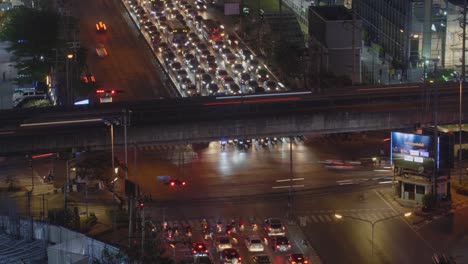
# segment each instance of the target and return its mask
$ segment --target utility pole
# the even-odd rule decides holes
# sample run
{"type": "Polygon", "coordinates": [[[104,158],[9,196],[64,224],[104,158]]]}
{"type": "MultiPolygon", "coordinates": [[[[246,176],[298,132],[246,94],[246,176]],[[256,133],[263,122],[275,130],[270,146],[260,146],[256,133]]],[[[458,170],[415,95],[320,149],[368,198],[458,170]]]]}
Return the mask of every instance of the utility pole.
{"type": "Polygon", "coordinates": [[[141,235],[142,233],[141,242],[141,256],[145,255],[144,254],[144,250],[145,234],[145,220],[144,207],[141,207],[141,235]]]}
{"type": "MultiPolygon", "coordinates": [[[[434,107],[434,162],[433,183],[433,193],[436,197],[437,201],[438,200],[437,195],[437,191],[438,183],[437,185],[438,171],[438,89],[437,84],[435,81],[434,90],[434,99],[433,97],[434,103],[433,101],[434,107]]],[[[437,66],[438,60],[434,60],[434,79],[437,80],[437,66]]]]}
{"type": "Polygon", "coordinates": [[[466,67],[465,65],[466,61],[465,49],[466,45],[466,27],[467,5],[467,0],[464,0],[463,12],[462,33],[462,72],[460,77],[459,106],[459,151],[458,155],[459,161],[459,184],[462,184],[462,149],[463,151],[462,144],[462,105],[463,85],[465,81],[466,67]]]}
{"type": "Polygon", "coordinates": [[[354,87],[355,83],[355,77],[356,79],[355,72],[356,63],[355,61],[356,57],[355,50],[355,30],[356,24],[355,26],[356,18],[355,12],[352,12],[352,84],[354,87]]]}

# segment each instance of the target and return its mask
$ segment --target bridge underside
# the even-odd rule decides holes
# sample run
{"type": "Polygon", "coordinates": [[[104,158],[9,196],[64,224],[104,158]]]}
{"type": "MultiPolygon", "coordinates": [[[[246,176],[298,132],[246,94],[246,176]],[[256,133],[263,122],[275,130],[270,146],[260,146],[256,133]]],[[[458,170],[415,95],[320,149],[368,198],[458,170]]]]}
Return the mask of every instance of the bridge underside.
{"type": "MultiPolygon", "coordinates": [[[[422,114],[413,114],[407,110],[397,111],[393,110],[389,112],[332,112],[300,113],[229,119],[198,120],[179,122],[163,122],[158,124],[130,125],[127,130],[127,144],[132,145],[182,144],[215,141],[222,139],[271,137],[349,132],[414,128],[416,124],[426,127],[432,125],[432,113],[422,114]]],[[[60,129],[47,128],[35,129],[33,134],[21,133],[10,137],[0,138],[0,153],[4,155],[11,154],[38,153],[56,151],[68,151],[72,149],[81,149],[90,150],[109,149],[111,140],[110,133],[110,128],[101,123],[83,128],[78,127],[64,131],[60,129]]],[[[440,124],[458,123],[458,112],[453,111],[440,111],[438,116],[440,124]]],[[[116,147],[124,146],[124,126],[114,126],[114,143],[116,147]]]]}

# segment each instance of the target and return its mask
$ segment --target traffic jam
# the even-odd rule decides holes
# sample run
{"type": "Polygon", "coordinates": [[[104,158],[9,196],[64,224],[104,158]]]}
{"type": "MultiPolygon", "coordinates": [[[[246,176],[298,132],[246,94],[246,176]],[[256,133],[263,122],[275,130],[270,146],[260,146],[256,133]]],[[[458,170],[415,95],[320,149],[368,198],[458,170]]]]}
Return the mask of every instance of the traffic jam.
{"type": "Polygon", "coordinates": [[[214,96],[252,94],[260,94],[286,91],[285,87],[275,78],[264,64],[257,59],[249,48],[239,41],[236,35],[227,32],[223,24],[216,20],[207,18],[207,3],[202,0],[196,0],[192,4],[184,0],[166,0],[142,1],[140,6],[136,0],[131,0],[125,2],[145,38],[149,43],[157,57],[166,70],[182,97],[199,96],[214,96]]]}
{"type": "Polygon", "coordinates": [[[186,225],[179,226],[176,221],[162,223],[162,236],[165,242],[166,248],[177,262],[196,263],[217,263],[224,264],[228,263],[237,264],[245,263],[260,264],[276,263],[301,264],[310,264],[309,259],[296,249],[299,247],[289,240],[286,227],[279,218],[269,218],[261,222],[254,219],[250,219],[245,222],[241,219],[221,220],[220,218],[215,224],[205,219],[201,220],[198,225],[194,226],[186,225]]]}

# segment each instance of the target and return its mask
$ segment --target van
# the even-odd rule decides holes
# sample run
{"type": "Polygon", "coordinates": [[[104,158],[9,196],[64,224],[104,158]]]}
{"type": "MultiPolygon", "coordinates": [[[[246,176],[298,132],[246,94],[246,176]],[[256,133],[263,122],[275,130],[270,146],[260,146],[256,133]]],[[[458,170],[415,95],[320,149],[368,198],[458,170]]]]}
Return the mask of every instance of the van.
{"type": "Polygon", "coordinates": [[[15,90],[15,91],[13,95],[13,102],[14,106],[18,105],[20,102],[28,98],[46,99],[47,98],[47,94],[41,91],[38,91],[34,89],[30,90],[15,90]]]}

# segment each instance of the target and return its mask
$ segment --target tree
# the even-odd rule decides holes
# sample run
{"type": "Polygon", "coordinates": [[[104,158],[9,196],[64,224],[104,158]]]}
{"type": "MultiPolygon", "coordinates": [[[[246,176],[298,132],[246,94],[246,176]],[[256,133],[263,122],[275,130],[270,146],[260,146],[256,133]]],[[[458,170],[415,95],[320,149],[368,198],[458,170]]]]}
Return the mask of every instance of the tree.
{"type": "Polygon", "coordinates": [[[53,106],[50,102],[49,100],[43,99],[36,99],[38,100],[33,100],[29,101],[23,105],[22,104],[22,108],[32,108],[45,107],[49,107],[53,106]]]}
{"type": "MultiPolygon", "coordinates": [[[[90,180],[101,180],[105,182],[110,182],[113,174],[112,169],[111,154],[108,152],[96,152],[92,153],[87,153],[85,157],[77,163],[76,168],[77,174],[83,177],[87,177],[90,180]]],[[[119,163],[114,163],[117,165],[119,163]]]]}
{"type": "Polygon", "coordinates": [[[304,49],[301,49],[296,46],[286,42],[282,42],[277,44],[274,48],[275,61],[280,68],[282,72],[286,78],[293,78],[301,76],[303,72],[303,67],[304,63],[301,60],[302,53],[300,52],[304,49]]]}

